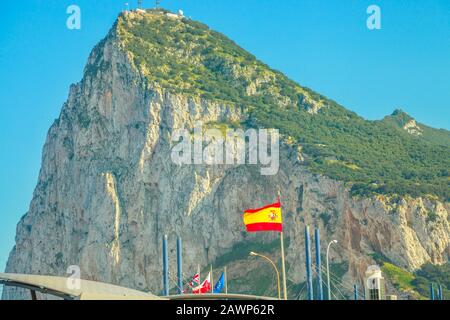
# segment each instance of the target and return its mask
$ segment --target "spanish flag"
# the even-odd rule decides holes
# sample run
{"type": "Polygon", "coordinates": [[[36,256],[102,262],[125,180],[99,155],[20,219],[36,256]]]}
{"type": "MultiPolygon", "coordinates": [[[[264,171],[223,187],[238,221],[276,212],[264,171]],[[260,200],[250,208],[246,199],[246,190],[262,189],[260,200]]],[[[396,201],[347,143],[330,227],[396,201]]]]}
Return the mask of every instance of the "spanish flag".
{"type": "Polygon", "coordinates": [[[248,232],[254,232],[269,231],[282,232],[282,224],[281,205],[279,199],[278,202],[258,209],[249,209],[244,212],[243,220],[248,232]]]}

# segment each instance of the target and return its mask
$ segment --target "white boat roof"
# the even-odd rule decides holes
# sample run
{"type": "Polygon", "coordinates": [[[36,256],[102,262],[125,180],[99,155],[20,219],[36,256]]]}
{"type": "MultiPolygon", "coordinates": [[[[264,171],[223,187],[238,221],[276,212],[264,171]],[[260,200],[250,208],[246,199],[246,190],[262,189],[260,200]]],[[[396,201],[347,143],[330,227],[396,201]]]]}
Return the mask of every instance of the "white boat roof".
{"type": "Polygon", "coordinates": [[[0,284],[7,286],[19,287],[46,294],[52,295],[66,299],[91,300],[164,300],[153,294],[105,283],[87,280],[80,280],[78,288],[74,289],[67,285],[71,279],[64,277],[60,277],[36,275],[14,274],[10,274],[0,273],[0,284]]]}

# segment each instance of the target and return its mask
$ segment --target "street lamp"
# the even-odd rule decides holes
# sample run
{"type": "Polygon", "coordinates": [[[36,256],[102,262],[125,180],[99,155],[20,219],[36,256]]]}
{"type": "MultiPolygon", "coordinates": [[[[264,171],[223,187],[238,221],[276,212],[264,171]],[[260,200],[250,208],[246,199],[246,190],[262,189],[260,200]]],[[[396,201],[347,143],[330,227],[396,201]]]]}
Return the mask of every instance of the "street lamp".
{"type": "Polygon", "coordinates": [[[339,242],[336,240],[332,240],[328,245],[327,247],[326,256],[327,278],[327,282],[328,296],[328,300],[331,300],[331,293],[330,282],[329,265],[329,250],[331,245],[333,244],[337,244],[339,242]]]}
{"type": "Polygon", "coordinates": [[[281,296],[280,281],[280,277],[279,272],[274,262],[269,258],[268,257],[254,252],[250,252],[250,255],[253,256],[257,256],[262,258],[270,262],[273,267],[275,270],[277,278],[278,294],[278,299],[281,300],[281,296]]]}

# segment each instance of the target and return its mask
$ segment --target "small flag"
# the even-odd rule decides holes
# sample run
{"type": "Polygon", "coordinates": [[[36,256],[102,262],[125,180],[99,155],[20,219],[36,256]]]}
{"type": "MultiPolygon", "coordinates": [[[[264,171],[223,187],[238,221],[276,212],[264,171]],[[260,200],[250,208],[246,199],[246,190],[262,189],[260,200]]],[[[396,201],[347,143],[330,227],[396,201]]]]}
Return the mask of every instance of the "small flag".
{"type": "Polygon", "coordinates": [[[190,283],[191,288],[192,287],[195,287],[199,285],[200,285],[200,276],[198,273],[194,275],[190,283]]]}
{"type": "Polygon", "coordinates": [[[192,289],[193,290],[193,294],[202,294],[210,292],[211,288],[210,277],[211,279],[211,274],[209,273],[207,277],[203,282],[202,284],[192,289]]]}
{"type": "Polygon", "coordinates": [[[223,272],[219,280],[215,285],[214,288],[213,293],[221,293],[225,285],[225,276],[223,272]]]}
{"type": "Polygon", "coordinates": [[[283,232],[282,222],[281,205],[279,199],[278,202],[258,209],[249,209],[244,212],[243,220],[248,232],[255,232],[268,231],[283,232]]]}

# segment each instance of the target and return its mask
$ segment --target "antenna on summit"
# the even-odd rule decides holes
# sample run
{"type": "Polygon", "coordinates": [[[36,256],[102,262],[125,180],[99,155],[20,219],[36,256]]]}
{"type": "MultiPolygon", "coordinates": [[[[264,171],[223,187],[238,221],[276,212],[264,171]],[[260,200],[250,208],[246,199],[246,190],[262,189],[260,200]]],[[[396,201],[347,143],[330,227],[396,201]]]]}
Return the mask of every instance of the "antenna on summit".
{"type": "Polygon", "coordinates": [[[159,9],[160,8],[161,0],[156,0],[155,3],[155,9],[159,9]]]}
{"type": "Polygon", "coordinates": [[[138,9],[142,9],[142,0],[138,0],[138,9]]]}

